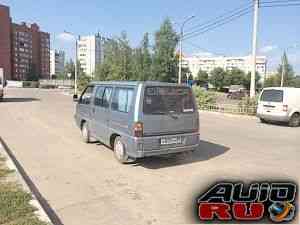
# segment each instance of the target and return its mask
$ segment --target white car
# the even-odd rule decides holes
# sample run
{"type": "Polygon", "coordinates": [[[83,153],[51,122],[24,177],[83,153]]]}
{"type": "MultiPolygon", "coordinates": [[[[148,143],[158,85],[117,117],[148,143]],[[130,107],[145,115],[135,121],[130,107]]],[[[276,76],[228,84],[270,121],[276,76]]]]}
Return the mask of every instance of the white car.
{"type": "Polygon", "coordinates": [[[300,88],[278,87],[271,87],[269,88],[264,88],[260,95],[258,104],[257,115],[260,118],[261,122],[277,121],[278,122],[288,122],[289,126],[296,127],[300,126],[300,88]]]}

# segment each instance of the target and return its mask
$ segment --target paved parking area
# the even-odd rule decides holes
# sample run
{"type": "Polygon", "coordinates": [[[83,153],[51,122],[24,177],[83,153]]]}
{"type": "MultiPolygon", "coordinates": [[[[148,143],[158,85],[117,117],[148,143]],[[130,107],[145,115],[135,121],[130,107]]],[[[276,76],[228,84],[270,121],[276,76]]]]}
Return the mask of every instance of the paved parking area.
{"type": "Polygon", "coordinates": [[[54,90],[22,89],[8,89],[5,101],[0,104],[0,135],[13,152],[33,182],[47,202],[52,207],[62,223],[68,225],[131,224],[180,224],[193,222],[190,218],[193,197],[209,183],[219,179],[259,180],[271,178],[279,178],[299,180],[300,163],[300,128],[291,128],[284,126],[261,124],[256,118],[232,116],[209,113],[200,113],[201,140],[200,149],[196,152],[169,158],[162,157],[144,159],[133,165],[121,165],[114,159],[112,151],[98,143],[88,144],[82,143],[79,132],[73,120],[74,106],[71,97],[62,94],[54,90]]]}

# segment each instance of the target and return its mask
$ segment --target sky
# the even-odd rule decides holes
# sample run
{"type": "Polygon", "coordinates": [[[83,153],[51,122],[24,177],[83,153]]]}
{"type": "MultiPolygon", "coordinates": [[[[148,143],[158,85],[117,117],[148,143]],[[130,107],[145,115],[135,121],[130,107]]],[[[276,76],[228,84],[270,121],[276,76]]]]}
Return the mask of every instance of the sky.
{"type": "MultiPolygon", "coordinates": [[[[212,0],[208,1],[192,0],[185,1],[173,0],[132,0],[128,1],[120,0],[87,0],[83,1],[73,0],[54,0],[48,1],[26,0],[0,0],[1,4],[10,6],[11,16],[14,22],[26,21],[30,23],[34,22],[38,23],[41,29],[50,33],[52,47],[66,51],[68,57],[74,56],[74,41],[70,36],[62,34],[65,30],[77,35],[89,35],[98,32],[107,37],[119,35],[122,31],[126,31],[132,46],[137,46],[140,42],[144,33],[154,34],[159,28],[164,19],[168,16],[174,23],[174,29],[179,30],[178,24],[191,15],[196,17],[185,26],[186,33],[196,25],[201,24],[222,14],[251,2],[253,0],[212,0]]],[[[278,65],[284,49],[288,49],[287,55],[296,72],[300,75],[300,5],[291,7],[261,8],[259,14],[258,53],[268,57],[268,71],[274,71],[278,65]]],[[[251,54],[253,14],[248,14],[230,23],[191,39],[184,41],[183,46],[185,55],[197,54],[210,55],[242,56],[251,54]]]]}

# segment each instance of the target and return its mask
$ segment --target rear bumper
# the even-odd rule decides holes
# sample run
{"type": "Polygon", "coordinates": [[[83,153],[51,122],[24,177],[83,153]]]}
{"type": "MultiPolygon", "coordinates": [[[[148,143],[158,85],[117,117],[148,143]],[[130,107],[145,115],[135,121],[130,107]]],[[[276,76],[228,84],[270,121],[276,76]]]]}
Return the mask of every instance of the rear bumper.
{"type": "Polygon", "coordinates": [[[290,119],[288,114],[287,113],[277,114],[271,114],[257,113],[257,117],[265,120],[272,121],[284,122],[288,122],[289,120],[290,119]]]}
{"type": "Polygon", "coordinates": [[[196,150],[199,146],[199,133],[188,133],[186,134],[174,135],[162,136],[158,136],[138,138],[130,138],[130,140],[126,140],[129,142],[127,147],[128,153],[131,156],[135,158],[141,158],[150,156],[170,154],[196,150]],[[160,142],[161,138],[167,138],[178,137],[178,136],[182,137],[184,139],[184,143],[183,144],[173,145],[161,145],[160,142]]]}

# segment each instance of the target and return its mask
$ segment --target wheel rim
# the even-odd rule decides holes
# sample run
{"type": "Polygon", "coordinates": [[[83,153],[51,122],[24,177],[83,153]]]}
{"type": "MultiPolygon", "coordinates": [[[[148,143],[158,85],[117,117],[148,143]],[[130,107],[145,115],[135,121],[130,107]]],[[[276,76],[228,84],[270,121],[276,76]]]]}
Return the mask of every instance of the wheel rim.
{"type": "Polygon", "coordinates": [[[86,126],[84,124],[82,132],[83,134],[83,136],[86,140],[88,135],[87,132],[88,134],[86,126]]]}
{"type": "Polygon", "coordinates": [[[115,152],[118,159],[122,159],[124,155],[124,149],[123,144],[119,141],[117,141],[115,148],[115,152]]]}
{"type": "Polygon", "coordinates": [[[293,122],[293,126],[299,126],[300,124],[300,116],[295,116],[293,119],[292,124],[293,122]]]}

